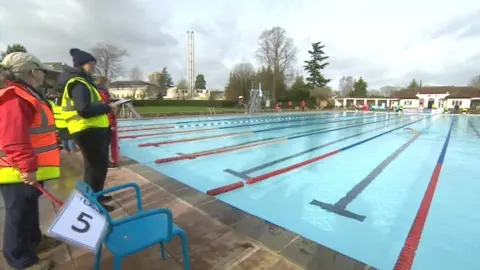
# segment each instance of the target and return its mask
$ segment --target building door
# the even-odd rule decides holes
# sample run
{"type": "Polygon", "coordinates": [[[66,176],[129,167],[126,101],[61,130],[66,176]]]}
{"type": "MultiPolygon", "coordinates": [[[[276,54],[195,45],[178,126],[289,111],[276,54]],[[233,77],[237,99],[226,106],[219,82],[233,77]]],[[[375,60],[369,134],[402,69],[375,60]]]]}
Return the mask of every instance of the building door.
{"type": "Polygon", "coordinates": [[[428,101],[427,109],[428,107],[428,109],[432,109],[432,108],[434,104],[434,99],[432,98],[431,97],[428,101]]]}

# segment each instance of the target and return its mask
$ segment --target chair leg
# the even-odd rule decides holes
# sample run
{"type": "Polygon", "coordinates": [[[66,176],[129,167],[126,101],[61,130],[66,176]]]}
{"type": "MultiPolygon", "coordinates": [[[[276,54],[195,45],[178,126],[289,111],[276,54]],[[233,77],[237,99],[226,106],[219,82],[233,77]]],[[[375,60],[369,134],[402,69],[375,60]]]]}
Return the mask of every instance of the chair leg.
{"type": "Polygon", "coordinates": [[[114,270],[121,270],[122,260],[123,262],[123,257],[115,256],[114,259],[114,270]]]}
{"type": "Polygon", "coordinates": [[[162,260],[166,260],[165,249],[164,243],[162,241],[160,244],[161,252],[161,254],[162,260]]]}
{"type": "Polygon", "coordinates": [[[191,269],[190,264],[188,246],[187,237],[185,233],[183,231],[179,236],[181,239],[182,244],[183,262],[184,266],[184,270],[189,270],[191,269]]]}
{"type": "Polygon", "coordinates": [[[95,256],[94,270],[100,270],[101,264],[102,251],[102,247],[101,245],[95,256]]]}

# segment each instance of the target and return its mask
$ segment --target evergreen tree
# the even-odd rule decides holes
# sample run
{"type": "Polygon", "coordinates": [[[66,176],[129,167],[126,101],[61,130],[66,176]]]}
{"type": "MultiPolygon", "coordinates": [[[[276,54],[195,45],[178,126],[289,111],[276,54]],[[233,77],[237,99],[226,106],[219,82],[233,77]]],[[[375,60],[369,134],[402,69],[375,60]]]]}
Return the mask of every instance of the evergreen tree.
{"type": "Polygon", "coordinates": [[[310,89],[309,85],[305,83],[303,76],[297,76],[294,82],[291,87],[287,93],[287,99],[290,101],[296,101],[307,100],[310,96],[310,89]]]}
{"type": "Polygon", "coordinates": [[[195,89],[206,89],[206,83],[205,78],[203,74],[199,74],[196,76],[195,85],[195,89]]]}
{"type": "Polygon", "coordinates": [[[19,44],[10,44],[12,45],[8,45],[5,51],[1,53],[1,56],[0,61],[7,55],[14,52],[27,52],[26,48],[23,45],[19,44]]]}
{"type": "Polygon", "coordinates": [[[317,42],[312,44],[312,50],[309,50],[308,52],[310,56],[310,60],[304,61],[304,70],[308,72],[309,76],[306,79],[311,88],[319,87],[323,87],[327,85],[330,81],[330,79],[324,78],[326,77],[322,74],[322,70],[330,63],[324,62],[330,57],[326,56],[323,50],[325,46],[320,43],[322,42],[317,42]]]}
{"type": "Polygon", "coordinates": [[[255,83],[252,87],[258,87],[258,83],[261,83],[262,90],[264,95],[265,99],[269,99],[273,101],[273,92],[274,86],[276,89],[276,101],[285,101],[287,97],[286,95],[287,89],[285,82],[285,78],[284,73],[280,72],[275,75],[271,68],[266,67],[262,67],[262,68],[258,70],[256,74],[255,83]]]}
{"type": "Polygon", "coordinates": [[[364,77],[360,77],[360,79],[356,81],[355,81],[353,90],[349,93],[349,96],[352,97],[366,97],[367,95],[368,89],[367,91],[368,86],[367,82],[362,78],[364,77]]]}
{"type": "Polygon", "coordinates": [[[422,81],[418,82],[414,79],[413,79],[409,84],[407,87],[407,89],[412,89],[421,88],[422,86],[422,81]]]}
{"type": "Polygon", "coordinates": [[[165,66],[162,71],[163,77],[164,77],[165,85],[166,89],[168,89],[175,86],[174,85],[173,79],[171,75],[168,71],[166,66],[165,66]]]}

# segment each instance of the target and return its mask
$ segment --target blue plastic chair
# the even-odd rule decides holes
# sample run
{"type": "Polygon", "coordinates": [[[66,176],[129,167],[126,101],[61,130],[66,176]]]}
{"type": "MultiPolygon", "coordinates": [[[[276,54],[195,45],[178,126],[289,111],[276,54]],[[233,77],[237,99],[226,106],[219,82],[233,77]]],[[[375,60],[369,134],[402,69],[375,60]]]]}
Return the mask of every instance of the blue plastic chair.
{"type": "MultiPolygon", "coordinates": [[[[190,264],[186,233],[173,222],[172,214],[170,210],[165,208],[143,211],[140,187],[134,183],[130,183],[117,186],[106,189],[100,192],[94,193],[90,187],[81,180],[76,186],[77,190],[93,203],[105,216],[109,224],[109,230],[104,239],[104,243],[107,248],[114,256],[114,270],[120,270],[123,259],[128,256],[135,254],[144,249],[160,244],[162,260],[166,260],[164,243],[170,242],[173,236],[179,236],[182,242],[183,262],[185,270],[190,270],[190,264]],[[111,216],[97,200],[100,196],[127,188],[135,188],[138,212],[135,215],[129,216],[116,220],[112,220],[111,216]]],[[[94,270],[100,270],[100,266],[102,253],[101,247],[96,254],[94,270]]]]}

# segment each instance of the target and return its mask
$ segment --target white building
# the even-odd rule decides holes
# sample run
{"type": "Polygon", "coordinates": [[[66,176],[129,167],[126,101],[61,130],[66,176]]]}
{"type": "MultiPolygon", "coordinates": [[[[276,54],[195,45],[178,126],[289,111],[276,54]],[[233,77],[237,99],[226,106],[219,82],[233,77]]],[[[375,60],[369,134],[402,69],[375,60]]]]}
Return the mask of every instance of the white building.
{"type": "Polygon", "coordinates": [[[169,100],[167,99],[174,100],[186,99],[193,100],[208,100],[212,91],[213,90],[203,89],[199,89],[193,90],[193,97],[189,97],[188,94],[188,90],[180,90],[175,87],[174,87],[167,89],[166,94],[164,97],[165,100],[169,100]]]}
{"type": "Polygon", "coordinates": [[[394,94],[394,97],[398,98],[400,105],[406,108],[446,108],[450,109],[458,105],[460,109],[476,109],[480,104],[480,89],[469,87],[462,87],[446,86],[444,87],[424,87],[416,89],[408,89],[400,91],[394,94]]]}
{"type": "Polygon", "coordinates": [[[116,81],[109,84],[109,91],[113,98],[131,98],[140,100],[145,99],[155,99],[157,94],[160,90],[158,86],[144,81],[134,80],[136,81],[116,81]]]}
{"type": "Polygon", "coordinates": [[[370,106],[377,106],[381,107],[390,108],[397,105],[398,103],[398,99],[396,98],[375,98],[371,97],[359,98],[361,97],[353,98],[341,98],[335,97],[337,98],[334,98],[335,103],[335,107],[352,107],[361,106],[365,104],[367,104],[370,106]]]}
{"type": "Polygon", "coordinates": [[[391,108],[395,106],[400,105],[407,109],[421,109],[425,108],[429,109],[436,108],[454,108],[457,103],[460,109],[477,109],[480,105],[480,89],[469,87],[461,87],[448,86],[444,87],[425,87],[414,89],[404,89],[393,94],[392,97],[378,98],[369,97],[361,98],[335,98],[335,107],[352,107],[367,104],[371,106],[378,106],[387,108],[391,108]]]}

